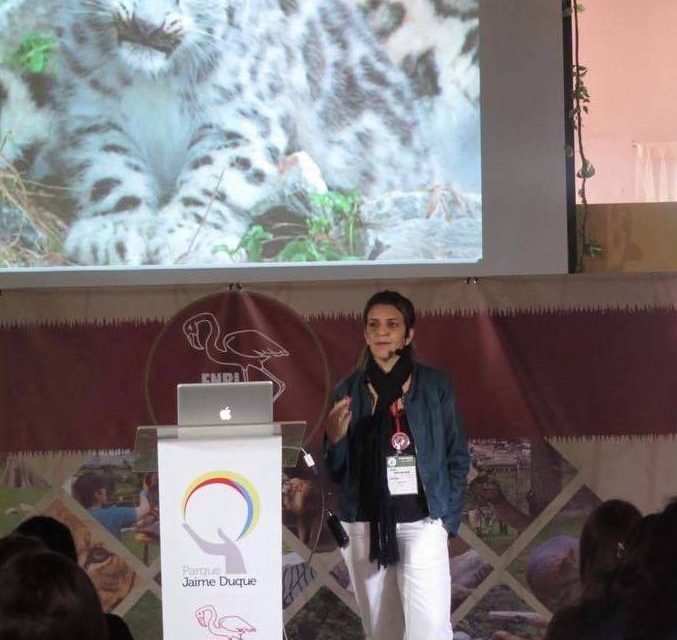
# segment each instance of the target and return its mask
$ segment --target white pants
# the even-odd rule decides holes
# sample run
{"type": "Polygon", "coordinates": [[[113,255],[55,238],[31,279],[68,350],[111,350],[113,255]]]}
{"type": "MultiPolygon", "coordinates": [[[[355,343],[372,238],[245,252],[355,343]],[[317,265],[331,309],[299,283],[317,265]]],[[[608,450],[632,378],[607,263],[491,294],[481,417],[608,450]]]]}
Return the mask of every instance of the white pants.
{"type": "Polygon", "coordinates": [[[369,561],[370,534],[368,522],[343,523],[351,543],[341,551],[351,579],[367,640],[449,640],[453,637],[450,620],[451,588],[447,543],[447,532],[439,520],[427,518],[416,522],[396,524],[396,533],[400,558],[396,565],[378,568],[377,563],[369,561]]]}

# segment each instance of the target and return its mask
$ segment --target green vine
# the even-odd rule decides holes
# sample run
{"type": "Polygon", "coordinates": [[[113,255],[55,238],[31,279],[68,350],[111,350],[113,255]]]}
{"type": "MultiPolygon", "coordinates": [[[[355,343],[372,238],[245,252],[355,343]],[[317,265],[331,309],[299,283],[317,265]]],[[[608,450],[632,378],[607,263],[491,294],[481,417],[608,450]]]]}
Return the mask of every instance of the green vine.
{"type": "MultiPolygon", "coordinates": [[[[600,243],[590,239],[587,232],[588,204],[586,188],[588,179],[592,178],[595,174],[595,167],[586,155],[582,131],[584,115],[588,114],[590,102],[590,95],[584,80],[589,70],[580,63],[579,49],[580,45],[579,15],[586,8],[577,0],[571,0],[571,8],[564,14],[572,16],[574,41],[573,52],[573,105],[570,110],[569,115],[573,122],[573,126],[576,133],[577,149],[579,165],[575,176],[580,180],[577,192],[580,199],[580,208],[577,207],[576,223],[577,239],[577,260],[576,271],[583,272],[583,260],[584,256],[593,258],[600,255],[603,249],[600,243]]],[[[575,150],[569,150],[573,154],[575,150]]]]}

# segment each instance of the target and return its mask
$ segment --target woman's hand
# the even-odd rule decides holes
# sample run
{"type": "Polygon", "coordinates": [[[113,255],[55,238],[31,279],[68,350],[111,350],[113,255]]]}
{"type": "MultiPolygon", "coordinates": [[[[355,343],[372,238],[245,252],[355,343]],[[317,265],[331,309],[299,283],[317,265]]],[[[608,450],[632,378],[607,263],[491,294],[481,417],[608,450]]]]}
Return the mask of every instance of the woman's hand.
{"type": "Polygon", "coordinates": [[[346,435],[351,418],[350,403],[350,397],[346,396],[334,404],[328,415],[326,432],[330,443],[334,444],[340,440],[346,435]]]}

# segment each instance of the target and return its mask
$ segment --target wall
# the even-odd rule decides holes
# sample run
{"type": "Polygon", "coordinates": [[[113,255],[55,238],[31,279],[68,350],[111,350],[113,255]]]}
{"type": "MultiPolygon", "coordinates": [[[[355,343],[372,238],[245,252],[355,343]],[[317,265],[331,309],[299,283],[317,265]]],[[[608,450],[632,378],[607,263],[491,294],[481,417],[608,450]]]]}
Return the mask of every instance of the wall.
{"type": "Polygon", "coordinates": [[[587,224],[588,239],[599,243],[602,247],[602,253],[594,258],[585,257],[583,263],[585,271],[589,273],[610,272],[652,272],[677,271],[677,252],[675,252],[675,238],[677,238],[677,203],[650,202],[652,203],[621,203],[593,204],[589,206],[587,224]]]}
{"type": "Polygon", "coordinates": [[[677,57],[677,3],[672,0],[583,0],[585,9],[579,16],[581,32],[580,62],[590,70],[585,81],[591,96],[590,113],[585,119],[584,142],[587,154],[597,170],[595,177],[588,182],[589,201],[596,203],[635,202],[635,152],[633,141],[664,141],[677,140],[677,76],[674,72],[674,62],[677,57]]]}

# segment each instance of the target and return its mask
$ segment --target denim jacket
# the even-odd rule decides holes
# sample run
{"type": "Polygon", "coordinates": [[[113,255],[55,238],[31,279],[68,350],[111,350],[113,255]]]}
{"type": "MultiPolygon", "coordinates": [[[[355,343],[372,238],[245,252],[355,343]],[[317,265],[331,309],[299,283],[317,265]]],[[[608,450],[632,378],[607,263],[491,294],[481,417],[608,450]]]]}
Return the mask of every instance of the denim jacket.
{"type": "MultiPolygon", "coordinates": [[[[430,516],[435,519],[440,518],[448,532],[456,534],[461,521],[462,500],[470,461],[463,433],[462,423],[455,404],[454,394],[449,379],[443,372],[419,363],[415,363],[410,388],[403,397],[409,428],[413,436],[418,471],[427,502],[430,516]]],[[[354,450],[351,444],[356,435],[356,426],[360,419],[372,412],[372,398],[363,372],[355,372],[340,382],[334,393],[334,403],[347,395],[351,398],[350,409],[352,413],[347,435],[334,444],[330,443],[325,434],[325,461],[330,477],[340,485],[339,494],[338,515],[343,521],[354,522],[358,511],[359,489],[351,483],[350,451],[354,450]]]]}

